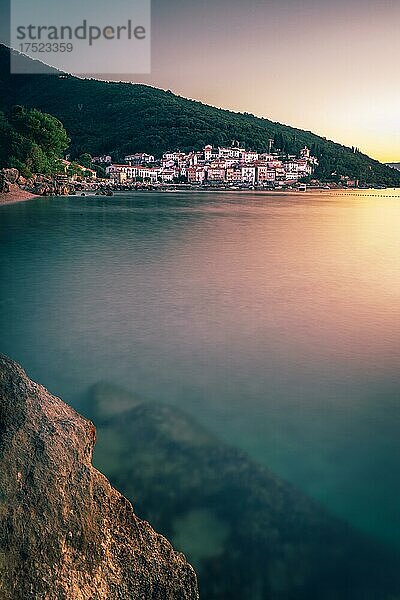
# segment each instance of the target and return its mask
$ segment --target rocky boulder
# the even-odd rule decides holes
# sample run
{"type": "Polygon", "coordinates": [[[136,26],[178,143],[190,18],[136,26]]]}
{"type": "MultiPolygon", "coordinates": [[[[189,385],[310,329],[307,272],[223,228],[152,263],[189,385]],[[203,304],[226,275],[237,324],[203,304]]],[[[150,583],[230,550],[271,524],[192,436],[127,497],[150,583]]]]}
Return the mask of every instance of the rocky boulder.
{"type": "Polygon", "coordinates": [[[93,425],[41,386],[31,381],[17,364],[0,355],[0,596],[2,600],[87,600],[169,600],[196,600],[198,596],[195,573],[183,555],[175,552],[169,542],[136,516],[129,501],[113,488],[104,476],[93,467],[91,462],[96,433],[93,425]]]}
{"type": "Polygon", "coordinates": [[[6,178],[3,172],[0,171],[0,194],[7,193],[9,193],[10,189],[10,183],[6,178]]]}
{"type": "Polygon", "coordinates": [[[0,173],[6,181],[7,180],[9,183],[13,184],[17,183],[19,176],[20,175],[18,170],[14,168],[0,169],[0,173]]]}
{"type": "Polygon", "coordinates": [[[11,187],[17,183],[20,176],[19,171],[13,168],[4,168],[0,170],[0,193],[10,193],[11,187]]]}

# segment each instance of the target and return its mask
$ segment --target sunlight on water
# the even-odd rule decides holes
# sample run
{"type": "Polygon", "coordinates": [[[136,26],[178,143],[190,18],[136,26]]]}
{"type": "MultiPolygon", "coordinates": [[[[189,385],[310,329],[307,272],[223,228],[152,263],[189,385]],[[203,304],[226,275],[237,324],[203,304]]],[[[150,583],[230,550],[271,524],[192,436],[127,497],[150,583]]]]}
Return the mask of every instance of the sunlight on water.
{"type": "Polygon", "coordinates": [[[89,385],[104,380],[124,385],[142,397],[173,403],[184,408],[224,439],[239,446],[365,531],[400,544],[399,470],[400,249],[400,193],[386,190],[297,195],[248,193],[138,194],[110,197],[41,199],[0,208],[2,294],[0,317],[3,351],[22,363],[30,375],[79,408],[89,385]]]}

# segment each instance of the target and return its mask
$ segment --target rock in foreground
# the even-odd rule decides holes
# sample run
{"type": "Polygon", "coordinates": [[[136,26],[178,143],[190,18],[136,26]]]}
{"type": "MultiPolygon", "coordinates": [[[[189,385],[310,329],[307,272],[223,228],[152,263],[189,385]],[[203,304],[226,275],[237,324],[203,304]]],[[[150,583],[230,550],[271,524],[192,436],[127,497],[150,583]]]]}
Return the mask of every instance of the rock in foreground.
{"type": "Polygon", "coordinates": [[[0,596],[2,600],[55,599],[75,600],[92,599],[177,600],[198,598],[195,573],[183,555],[175,552],[167,540],[153,531],[149,524],[136,518],[130,503],[90,464],[95,440],[95,429],[93,425],[43,388],[29,380],[21,368],[7,358],[0,356],[0,596]]]}

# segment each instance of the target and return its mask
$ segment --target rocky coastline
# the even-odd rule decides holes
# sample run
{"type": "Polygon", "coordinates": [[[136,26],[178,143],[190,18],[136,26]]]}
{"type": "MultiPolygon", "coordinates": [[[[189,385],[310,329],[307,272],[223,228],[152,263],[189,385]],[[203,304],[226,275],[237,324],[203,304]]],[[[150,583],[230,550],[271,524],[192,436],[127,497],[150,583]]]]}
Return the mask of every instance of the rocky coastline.
{"type": "Polygon", "coordinates": [[[17,168],[0,169],[0,204],[7,204],[31,199],[39,196],[60,195],[67,195],[69,192],[69,187],[65,182],[49,176],[38,174],[28,178],[23,177],[17,168]]]}
{"type": "Polygon", "coordinates": [[[92,455],[96,437],[94,425],[39,385],[29,379],[20,366],[0,354],[0,596],[2,600],[54,600],[63,598],[77,600],[131,599],[152,600],[198,600],[196,574],[182,554],[174,551],[169,542],[136,516],[130,502],[112,487],[106,478],[92,466],[92,455]]]}

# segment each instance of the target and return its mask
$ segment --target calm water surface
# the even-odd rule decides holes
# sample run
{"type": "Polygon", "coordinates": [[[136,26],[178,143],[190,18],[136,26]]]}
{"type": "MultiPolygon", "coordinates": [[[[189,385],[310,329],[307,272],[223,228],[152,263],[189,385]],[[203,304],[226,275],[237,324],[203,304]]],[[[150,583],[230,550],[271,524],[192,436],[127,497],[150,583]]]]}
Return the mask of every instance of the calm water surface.
{"type": "Polygon", "coordinates": [[[40,199],[0,208],[1,350],[21,363],[31,376],[83,411],[88,386],[102,379],[121,384],[149,399],[170,402],[184,408],[229,442],[241,447],[363,530],[400,545],[400,435],[400,193],[392,191],[295,195],[246,193],[137,194],[103,197],[40,199]]]}

